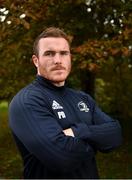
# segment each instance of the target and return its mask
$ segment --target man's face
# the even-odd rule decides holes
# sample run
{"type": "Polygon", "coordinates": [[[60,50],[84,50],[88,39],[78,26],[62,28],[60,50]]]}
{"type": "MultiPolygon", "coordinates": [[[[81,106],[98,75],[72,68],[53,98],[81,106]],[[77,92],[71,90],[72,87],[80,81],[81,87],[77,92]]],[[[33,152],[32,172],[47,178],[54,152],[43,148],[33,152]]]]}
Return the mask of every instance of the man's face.
{"type": "Polygon", "coordinates": [[[44,38],[40,39],[38,46],[39,52],[39,54],[37,58],[34,54],[32,58],[34,63],[37,68],[38,74],[42,76],[51,81],[52,81],[52,83],[58,86],[64,85],[64,83],[66,79],[70,72],[71,68],[71,57],[69,45],[67,41],[63,38],[62,38],[46,37],[48,38],[44,38]]]}

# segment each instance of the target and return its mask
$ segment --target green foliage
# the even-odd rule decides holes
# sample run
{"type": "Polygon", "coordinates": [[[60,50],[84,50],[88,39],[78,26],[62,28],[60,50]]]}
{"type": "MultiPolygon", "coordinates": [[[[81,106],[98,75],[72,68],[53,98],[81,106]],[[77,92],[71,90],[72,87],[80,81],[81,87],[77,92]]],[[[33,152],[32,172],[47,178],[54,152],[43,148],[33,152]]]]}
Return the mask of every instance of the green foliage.
{"type": "Polygon", "coordinates": [[[126,60],[120,59],[117,61],[111,58],[107,64],[103,64],[97,79],[96,82],[96,99],[103,109],[114,116],[122,120],[128,120],[132,119],[132,113],[130,110],[132,106],[132,94],[131,96],[132,88],[132,84],[129,82],[132,82],[132,68],[126,60]]]}

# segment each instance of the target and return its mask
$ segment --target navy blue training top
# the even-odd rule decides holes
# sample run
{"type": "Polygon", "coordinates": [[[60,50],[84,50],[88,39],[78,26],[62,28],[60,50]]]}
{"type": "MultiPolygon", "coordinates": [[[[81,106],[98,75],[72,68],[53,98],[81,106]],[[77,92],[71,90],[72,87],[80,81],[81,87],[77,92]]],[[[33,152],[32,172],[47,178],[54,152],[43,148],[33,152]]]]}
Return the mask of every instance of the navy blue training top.
{"type": "Polygon", "coordinates": [[[96,151],[107,152],[112,150],[120,145],[122,140],[121,133],[121,128],[119,122],[111,118],[106,114],[100,110],[93,99],[87,94],[80,91],[76,91],[65,86],[57,87],[41,76],[37,75],[36,79],[30,84],[17,93],[11,102],[9,108],[9,124],[14,136],[17,145],[22,157],[24,165],[24,173],[23,177],[26,179],[44,179],[48,178],[55,179],[72,179],[77,178],[94,179],[98,178],[98,173],[95,158],[96,151]],[[72,128],[75,137],[67,136],[63,133],[63,129],[72,128]]]}

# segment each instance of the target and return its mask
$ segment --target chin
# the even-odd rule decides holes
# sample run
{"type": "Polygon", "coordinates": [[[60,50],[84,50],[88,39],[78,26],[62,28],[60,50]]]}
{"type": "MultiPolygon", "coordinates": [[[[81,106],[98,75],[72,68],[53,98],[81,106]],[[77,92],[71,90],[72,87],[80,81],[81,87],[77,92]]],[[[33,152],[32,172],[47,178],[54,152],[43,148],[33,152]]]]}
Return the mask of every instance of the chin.
{"type": "Polygon", "coordinates": [[[67,75],[57,74],[59,75],[54,75],[52,79],[57,82],[65,81],[67,77],[67,75]]]}
{"type": "Polygon", "coordinates": [[[58,83],[64,82],[66,79],[61,79],[57,78],[59,79],[54,79],[51,81],[58,83]]]}
{"type": "Polygon", "coordinates": [[[58,76],[60,77],[55,77],[51,79],[53,81],[58,83],[63,82],[66,80],[67,76],[62,77],[58,76]]]}

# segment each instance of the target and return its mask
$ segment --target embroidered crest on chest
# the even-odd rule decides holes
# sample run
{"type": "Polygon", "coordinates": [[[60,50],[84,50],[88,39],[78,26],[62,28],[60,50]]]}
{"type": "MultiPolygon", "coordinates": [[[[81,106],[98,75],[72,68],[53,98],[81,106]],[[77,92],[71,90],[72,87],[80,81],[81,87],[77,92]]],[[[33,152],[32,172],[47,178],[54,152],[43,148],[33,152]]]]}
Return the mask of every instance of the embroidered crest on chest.
{"type": "Polygon", "coordinates": [[[85,103],[82,101],[81,101],[78,103],[78,107],[80,111],[89,112],[89,108],[87,107],[86,103],[85,103]]]}

